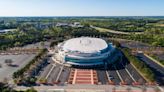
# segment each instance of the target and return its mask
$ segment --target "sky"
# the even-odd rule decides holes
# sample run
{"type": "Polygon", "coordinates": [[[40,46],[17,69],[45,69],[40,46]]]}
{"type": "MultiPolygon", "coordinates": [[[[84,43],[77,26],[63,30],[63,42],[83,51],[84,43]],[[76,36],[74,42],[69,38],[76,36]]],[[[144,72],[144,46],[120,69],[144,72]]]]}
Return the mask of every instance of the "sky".
{"type": "Polygon", "coordinates": [[[0,16],[164,16],[164,0],[0,0],[0,16]]]}

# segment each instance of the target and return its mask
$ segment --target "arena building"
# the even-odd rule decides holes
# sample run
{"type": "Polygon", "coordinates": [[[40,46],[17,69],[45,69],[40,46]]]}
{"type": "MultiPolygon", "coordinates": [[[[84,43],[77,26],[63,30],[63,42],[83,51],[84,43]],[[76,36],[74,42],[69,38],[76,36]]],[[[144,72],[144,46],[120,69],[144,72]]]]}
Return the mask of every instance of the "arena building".
{"type": "Polygon", "coordinates": [[[98,66],[106,64],[113,63],[111,62],[113,61],[108,58],[112,55],[112,53],[115,49],[112,43],[107,44],[105,40],[98,38],[85,37],[81,37],[79,38],[75,38],[67,40],[62,43],[58,44],[58,50],[54,56],[55,60],[63,64],[67,64],[77,66],[98,66]]]}

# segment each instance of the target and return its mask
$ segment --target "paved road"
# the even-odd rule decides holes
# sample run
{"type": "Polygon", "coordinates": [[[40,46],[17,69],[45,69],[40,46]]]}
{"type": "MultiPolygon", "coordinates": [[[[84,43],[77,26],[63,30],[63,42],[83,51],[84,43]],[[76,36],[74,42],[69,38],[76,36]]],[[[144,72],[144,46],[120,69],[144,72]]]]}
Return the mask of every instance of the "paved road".
{"type": "MultiPolygon", "coordinates": [[[[79,85],[75,84],[77,85],[73,85],[59,86],[42,86],[44,85],[40,86],[37,86],[33,87],[37,90],[39,91],[37,92],[55,92],[53,91],[58,92],[112,92],[113,89],[115,89],[115,90],[120,92],[120,89],[123,92],[128,92],[127,89],[127,88],[131,88],[131,91],[136,92],[143,92],[142,87],[138,87],[126,86],[121,86],[105,85],[85,85],[87,84],[83,85],[79,85]]],[[[25,90],[29,89],[29,87],[19,86],[18,86],[14,89],[19,90],[25,90]]],[[[146,87],[146,92],[154,92],[154,89],[157,87],[146,87]]],[[[163,90],[162,86],[161,89],[161,90],[163,90]]],[[[160,91],[162,92],[164,91],[162,91],[160,91]]]]}
{"type": "MultiPolygon", "coordinates": [[[[125,32],[113,30],[99,27],[93,26],[90,27],[94,28],[95,28],[95,29],[100,31],[101,32],[108,32],[118,34],[123,34],[127,35],[128,34],[132,34],[129,32],[125,32]]],[[[144,32],[134,32],[132,33],[138,34],[142,34],[144,32]]]]}
{"type": "Polygon", "coordinates": [[[153,68],[160,72],[160,73],[164,74],[164,67],[161,66],[156,63],[144,55],[143,53],[138,53],[140,54],[137,54],[140,58],[142,60],[152,67],[153,68]]]}
{"type": "Polygon", "coordinates": [[[140,54],[137,54],[138,58],[143,61],[148,65],[149,65],[149,66],[151,69],[155,74],[156,79],[157,81],[160,85],[164,85],[164,68],[157,64],[147,57],[142,53],[138,53],[140,54]]]}

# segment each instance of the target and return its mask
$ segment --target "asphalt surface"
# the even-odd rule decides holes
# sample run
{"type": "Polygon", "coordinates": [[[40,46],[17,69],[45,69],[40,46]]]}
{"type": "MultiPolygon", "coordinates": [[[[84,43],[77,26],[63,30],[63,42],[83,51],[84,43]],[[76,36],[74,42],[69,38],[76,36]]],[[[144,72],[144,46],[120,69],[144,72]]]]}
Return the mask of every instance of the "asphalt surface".
{"type": "MultiPolygon", "coordinates": [[[[138,73],[132,65],[128,63],[126,59],[125,59],[121,62],[123,63],[119,63],[115,64],[115,69],[113,65],[109,65],[108,68],[110,68],[106,70],[104,69],[96,69],[97,72],[98,82],[102,84],[103,85],[108,84],[109,82],[108,78],[109,79],[110,79],[117,85],[119,85],[121,81],[117,73],[116,72],[117,69],[119,73],[124,82],[125,82],[130,85],[131,84],[135,81],[131,78],[132,76],[135,80],[136,81],[141,83],[145,83],[146,82],[142,76],[138,73]],[[107,72],[109,76],[107,76],[106,71],[108,71],[107,72]],[[124,69],[126,68],[127,70],[124,69]],[[130,76],[129,74],[130,72],[130,76]]],[[[53,59],[49,59],[50,63],[50,64],[46,66],[40,74],[41,79],[42,78],[45,78],[51,69],[54,63],[56,65],[51,72],[47,79],[47,82],[50,83],[56,82],[57,78],[58,76],[59,78],[58,80],[59,84],[64,84],[67,82],[68,82],[69,76],[71,69],[72,68],[64,66],[62,71],[61,68],[62,66],[58,64],[53,61],[51,60],[53,59]],[[61,70],[61,74],[60,72],[61,70]]],[[[51,58],[50,56],[49,58],[51,58]]]]}
{"type": "Polygon", "coordinates": [[[69,73],[70,75],[71,68],[65,67],[63,68],[65,69],[63,69],[61,74],[59,78],[60,83],[63,84],[67,82],[69,78],[69,73]]]}
{"type": "MultiPolygon", "coordinates": [[[[146,91],[143,90],[144,87],[127,86],[123,86],[107,85],[89,85],[83,84],[85,85],[79,85],[75,84],[75,85],[58,86],[54,85],[55,86],[43,86],[45,85],[38,86],[34,86],[34,90],[35,89],[40,92],[155,92],[155,89],[158,87],[152,86],[150,87],[146,86],[146,91]],[[126,89],[130,88],[131,89],[130,91],[126,89]],[[115,90],[115,91],[113,90],[114,88],[115,90]]],[[[18,86],[13,89],[15,89],[21,91],[19,90],[23,91],[31,88],[29,87],[22,86],[18,86]]],[[[161,92],[163,92],[163,89],[164,88],[160,87],[162,89],[161,92]]]]}
{"type": "MultiPolygon", "coordinates": [[[[97,72],[98,82],[99,82],[103,85],[108,84],[109,82],[108,78],[112,77],[111,80],[117,85],[119,85],[121,81],[116,72],[116,69],[117,69],[120,75],[124,82],[125,82],[130,85],[131,84],[134,82],[130,76],[125,69],[125,67],[121,67],[123,66],[121,64],[117,64],[116,68],[117,66],[117,68],[115,69],[111,68],[113,69],[103,70],[104,69],[98,70],[100,69],[96,70],[97,72]],[[106,73],[106,72],[107,70],[107,72],[109,75],[108,77],[106,73]]],[[[61,70],[61,68],[62,66],[57,64],[53,70],[51,72],[47,79],[47,80],[48,83],[52,83],[56,81],[58,75],[59,77],[58,81],[61,82],[58,84],[66,84],[64,83],[68,82],[69,76],[71,69],[72,68],[66,67],[64,66],[63,70],[61,70]],[[60,75],[59,74],[60,71],[62,71],[60,75]]],[[[141,81],[140,84],[141,82],[144,83],[146,82],[138,72],[137,74],[137,72],[129,63],[126,67],[127,70],[129,71],[133,78],[137,81],[141,81]]],[[[45,78],[48,73],[51,69],[52,68],[52,64],[50,64],[46,67],[45,67],[43,72],[42,72],[40,76],[42,77],[40,78],[45,78]]]]}
{"type": "Polygon", "coordinates": [[[47,75],[49,71],[52,67],[52,64],[47,65],[44,69],[41,70],[43,71],[40,71],[39,79],[44,79],[47,75]]]}
{"type": "Polygon", "coordinates": [[[146,83],[146,81],[134,68],[131,64],[128,64],[126,67],[130,73],[134,78],[137,82],[142,83],[140,84],[146,83]]]}
{"type": "Polygon", "coordinates": [[[59,73],[60,69],[60,67],[56,66],[52,71],[47,80],[49,84],[50,83],[56,82],[56,79],[59,73]]]}
{"type": "Polygon", "coordinates": [[[116,68],[118,71],[124,82],[126,82],[128,84],[132,84],[134,82],[130,76],[125,69],[124,64],[123,66],[122,62],[118,64],[117,64],[116,68]]]}
{"type": "Polygon", "coordinates": [[[122,70],[118,70],[118,71],[120,74],[124,82],[126,82],[128,84],[132,84],[134,82],[128,74],[125,69],[120,69],[122,70]]]}
{"type": "Polygon", "coordinates": [[[115,70],[109,70],[107,71],[109,75],[109,76],[114,77],[110,80],[112,81],[117,85],[119,85],[121,81],[118,76],[115,70]]]}
{"type": "Polygon", "coordinates": [[[164,85],[164,68],[159,65],[158,64],[154,62],[143,54],[144,53],[139,53],[138,52],[137,57],[148,65],[154,73],[155,74],[155,78],[156,78],[158,84],[163,85],[164,85]]]}
{"type": "Polygon", "coordinates": [[[98,83],[99,82],[101,82],[101,84],[108,84],[107,76],[105,71],[103,70],[97,70],[98,83]]]}
{"type": "Polygon", "coordinates": [[[119,73],[124,82],[128,83],[126,84],[131,84],[136,81],[136,82],[140,82],[138,83],[142,84],[146,83],[146,81],[135,69],[127,60],[125,57],[122,61],[122,62],[114,64],[114,65],[109,66],[108,73],[110,76],[111,77],[113,77],[112,80],[115,84],[120,84],[121,80],[116,72],[117,69],[119,73]],[[129,74],[130,72],[130,76],[129,74]]]}
{"type": "Polygon", "coordinates": [[[33,44],[29,44],[22,47],[22,48],[26,49],[35,48],[44,48],[42,47],[48,48],[50,44],[50,42],[45,41],[43,45],[42,46],[41,42],[38,42],[33,44]]]}
{"type": "Polygon", "coordinates": [[[1,81],[5,78],[11,79],[12,78],[12,74],[19,69],[23,67],[31,60],[35,57],[35,54],[28,54],[30,55],[24,54],[26,55],[0,55],[0,63],[2,66],[0,69],[0,81],[1,81]],[[12,65],[16,65],[16,67],[9,66],[5,64],[5,60],[8,59],[12,59],[13,61],[12,65]]]}
{"type": "MultiPolygon", "coordinates": [[[[140,84],[146,83],[146,81],[137,71],[128,61],[127,58],[123,57],[123,62],[121,62],[121,65],[128,70],[131,75],[135,80],[137,82],[142,83],[140,84]]],[[[134,80],[133,81],[134,83],[134,80]]]]}
{"type": "Polygon", "coordinates": [[[147,44],[135,41],[120,41],[122,47],[135,48],[139,48],[150,47],[152,47],[147,44]]]}
{"type": "MultiPolygon", "coordinates": [[[[48,59],[50,60],[50,64],[49,64],[43,69],[42,70],[42,71],[40,72],[39,79],[46,79],[46,76],[47,78],[47,81],[49,83],[53,83],[59,81],[60,81],[60,84],[63,84],[68,81],[69,76],[71,69],[72,68],[65,67],[61,68],[62,66],[53,62],[52,63],[52,59],[48,59]],[[59,76],[59,79],[56,78],[59,76]],[[49,75],[48,74],[50,71],[50,74],[49,75]],[[58,72],[62,71],[61,72],[61,73],[58,72]],[[54,69],[53,67],[54,65],[54,69]],[[52,68],[52,72],[51,70],[52,68]],[[48,75],[48,78],[47,76],[47,75],[48,75]]],[[[49,58],[51,58],[50,56],[49,58]]]]}
{"type": "Polygon", "coordinates": [[[142,53],[140,53],[136,55],[139,56],[141,60],[145,62],[150,66],[158,71],[163,74],[164,74],[164,67],[161,66],[156,63],[147,57],[142,53]]]}

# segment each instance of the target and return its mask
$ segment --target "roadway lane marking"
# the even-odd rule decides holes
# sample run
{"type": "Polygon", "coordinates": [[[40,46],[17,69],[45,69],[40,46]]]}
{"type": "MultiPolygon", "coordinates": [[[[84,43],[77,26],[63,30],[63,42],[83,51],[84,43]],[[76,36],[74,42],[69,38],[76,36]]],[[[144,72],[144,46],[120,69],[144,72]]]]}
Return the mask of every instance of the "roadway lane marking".
{"type": "Polygon", "coordinates": [[[53,69],[54,69],[56,65],[54,64],[52,64],[52,67],[48,73],[45,79],[47,79],[51,73],[53,69]]]}
{"type": "Polygon", "coordinates": [[[125,69],[126,71],[133,81],[136,82],[136,80],[134,78],[126,68],[125,69]]]}
{"type": "Polygon", "coordinates": [[[62,72],[63,68],[63,66],[62,66],[58,75],[56,79],[56,83],[57,82],[62,72]]]}

